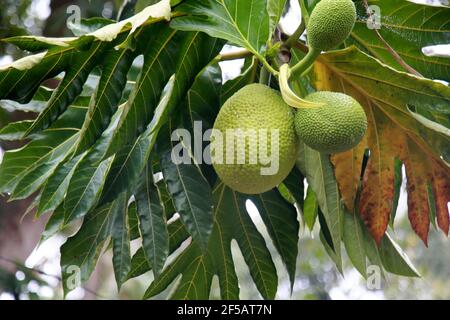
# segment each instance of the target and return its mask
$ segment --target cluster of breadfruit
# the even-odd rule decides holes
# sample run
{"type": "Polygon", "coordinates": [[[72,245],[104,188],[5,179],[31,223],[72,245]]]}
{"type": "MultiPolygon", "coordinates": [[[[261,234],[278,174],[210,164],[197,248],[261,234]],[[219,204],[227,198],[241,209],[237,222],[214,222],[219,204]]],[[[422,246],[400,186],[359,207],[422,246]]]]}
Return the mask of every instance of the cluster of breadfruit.
{"type": "MultiPolygon", "coordinates": [[[[268,175],[261,174],[262,163],[249,163],[250,152],[262,150],[271,152],[274,145],[270,139],[264,140],[265,146],[259,139],[257,147],[246,144],[244,150],[232,151],[236,154],[240,152],[247,158],[245,163],[216,162],[213,155],[213,165],[218,175],[223,182],[234,190],[248,194],[257,194],[265,192],[279,185],[287,176],[295,165],[298,154],[298,146],[300,141],[313,149],[326,154],[339,153],[355,147],[361,140],[367,128],[367,120],[364,110],[354,98],[342,93],[322,91],[312,93],[305,97],[306,101],[316,102],[317,106],[311,107],[293,108],[285,102],[279,92],[263,84],[250,84],[238,91],[224,103],[215,121],[214,128],[225,135],[228,130],[238,129],[244,131],[250,129],[254,132],[277,130],[279,138],[275,145],[278,153],[278,169],[276,173],[268,175]]],[[[307,30],[309,49],[319,52],[329,50],[343,43],[352,30],[356,20],[356,10],[352,0],[322,0],[316,5],[308,21],[307,30]]],[[[211,146],[212,151],[223,147],[224,154],[229,146],[225,143],[215,145],[214,137],[211,146]]]]}

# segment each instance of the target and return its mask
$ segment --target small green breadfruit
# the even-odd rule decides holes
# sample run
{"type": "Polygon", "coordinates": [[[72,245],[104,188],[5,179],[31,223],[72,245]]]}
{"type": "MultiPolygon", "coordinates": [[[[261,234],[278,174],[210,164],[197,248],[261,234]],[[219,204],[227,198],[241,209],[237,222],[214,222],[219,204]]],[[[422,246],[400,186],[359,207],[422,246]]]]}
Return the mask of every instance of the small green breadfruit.
{"type": "Polygon", "coordinates": [[[307,27],[309,45],[317,51],[326,51],[338,46],[348,37],[356,21],[356,9],[354,3],[350,0],[322,0],[314,8],[309,19],[307,27]]]}
{"type": "Polygon", "coordinates": [[[237,92],[224,103],[216,119],[211,140],[211,151],[212,163],[220,179],[229,187],[239,192],[247,194],[258,194],[268,191],[281,183],[291,171],[296,161],[298,140],[295,133],[294,120],[294,111],[283,100],[278,92],[262,84],[252,84],[246,86],[237,92]]]}
{"type": "Polygon", "coordinates": [[[359,103],[350,96],[340,93],[323,91],[310,94],[305,99],[313,102],[324,103],[322,107],[298,109],[295,118],[295,127],[298,137],[308,146],[318,151],[331,154],[346,151],[356,146],[362,140],[367,128],[367,120],[365,112],[359,103]]]}

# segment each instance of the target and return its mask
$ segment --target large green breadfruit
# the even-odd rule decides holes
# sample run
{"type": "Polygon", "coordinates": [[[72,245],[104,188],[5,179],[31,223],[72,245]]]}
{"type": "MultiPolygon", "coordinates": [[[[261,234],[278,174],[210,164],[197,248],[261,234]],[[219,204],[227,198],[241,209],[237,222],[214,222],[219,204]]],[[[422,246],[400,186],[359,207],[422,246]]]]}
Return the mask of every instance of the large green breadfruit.
{"type": "Polygon", "coordinates": [[[309,45],[317,51],[324,51],[329,50],[341,44],[349,35],[354,26],[356,19],[356,9],[354,3],[350,0],[322,0],[314,8],[309,19],[307,27],[309,45]]]}
{"type": "Polygon", "coordinates": [[[367,120],[365,112],[359,103],[347,94],[323,91],[310,94],[305,99],[313,102],[324,103],[322,107],[298,109],[295,118],[295,127],[298,137],[308,146],[318,151],[329,154],[342,152],[350,149],[356,146],[362,140],[367,128],[367,120]]]}
{"type": "Polygon", "coordinates": [[[214,126],[215,131],[211,139],[211,153],[213,166],[221,180],[229,187],[239,192],[247,194],[257,194],[265,192],[275,187],[283,181],[292,169],[296,161],[298,140],[295,133],[294,122],[294,112],[283,100],[278,92],[262,84],[250,84],[238,91],[224,103],[216,119],[214,126]],[[216,134],[220,134],[223,139],[217,139],[216,134]]]}

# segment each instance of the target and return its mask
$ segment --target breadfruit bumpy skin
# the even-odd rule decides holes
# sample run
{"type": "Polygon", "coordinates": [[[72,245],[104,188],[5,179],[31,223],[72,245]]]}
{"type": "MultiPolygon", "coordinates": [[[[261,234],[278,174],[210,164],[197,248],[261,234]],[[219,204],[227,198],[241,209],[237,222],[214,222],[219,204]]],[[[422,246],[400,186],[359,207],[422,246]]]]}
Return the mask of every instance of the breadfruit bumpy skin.
{"type": "Polygon", "coordinates": [[[349,35],[354,26],[356,19],[356,9],[354,3],[350,0],[322,0],[315,7],[310,17],[307,28],[309,45],[313,48],[320,51],[324,51],[332,49],[341,44],[349,35]]]}
{"type": "Polygon", "coordinates": [[[333,154],[348,150],[356,146],[362,140],[367,128],[367,120],[366,115],[363,109],[357,101],[348,95],[341,93],[329,92],[324,91],[310,94],[305,99],[316,102],[325,103],[325,105],[321,107],[305,109],[298,109],[295,118],[295,128],[298,136],[305,144],[314,149],[323,153],[333,154]]]}
{"type": "Polygon", "coordinates": [[[293,110],[283,100],[278,92],[264,85],[258,84],[250,84],[238,91],[224,103],[215,121],[214,128],[220,132],[224,138],[222,148],[218,147],[213,136],[211,140],[211,152],[213,165],[220,179],[229,187],[239,192],[247,194],[259,194],[270,190],[280,184],[290,172],[295,164],[297,153],[298,141],[295,131],[293,110]],[[240,129],[247,133],[249,129],[258,132],[262,129],[267,129],[267,143],[263,146],[260,139],[255,144],[246,139],[245,150],[241,148],[240,154],[235,147],[235,158],[245,152],[245,163],[239,164],[225,162],[225,156],[227,143],[226,134],[227,129],[240,129]],[[274,146],[278,145],[279,152],[278,163],[278,170],[270,175],[261,175],[261,168],[271,166],[260,162],[261,151],[270,156],[272,152],[272,142],[271,135],[272,129],[278,130],[279,139],[274,139],[274,146]],[[221,164],[216,160],[214,149],[217,148],[223,150],[224,160],[221,164]],[[256,164],[251,162],[249,157],[250,151],[259,155],[256,164]],[[264,151],[266,147],[268,151],[264,151]]]}

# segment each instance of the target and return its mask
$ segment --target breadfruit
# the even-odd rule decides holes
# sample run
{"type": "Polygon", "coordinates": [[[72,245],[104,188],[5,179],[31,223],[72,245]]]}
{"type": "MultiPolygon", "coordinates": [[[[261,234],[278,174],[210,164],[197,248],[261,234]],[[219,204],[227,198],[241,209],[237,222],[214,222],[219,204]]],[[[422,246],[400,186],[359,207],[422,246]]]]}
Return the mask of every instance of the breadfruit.
{"type": "Polygon", "coordinates": [[[356,9],[354,3],[350,0],[321,0],[315,7],[312,12],[307,25],[308,42],[311,47],[318,51],[324,51],[329,50],[341,44],[349,35],[356,21],[356,9]]]}
{"type": "Polygon", "coordinates": [[[246,86],[238,91],[224,103],[215,121],[210,145],[212,164],[221,180],[229,187],[239,192],[247,194],[259,194],[270,190],[282,182],[291,171],[295,163],[297,155],[298,140],[295,133],[294,122],[294,112],[283,100],[278,92],[262,84],[252,84],[246,86]]]}
{"type": "Polygon", "coordinates": [[[323,91],[310,94],[305,99],[313,102],[324,103],[324,105],[319,107],[298,109],[295,116],[295,126],[296,132],[301,141],[310,147],[318,151],[331,154],[346,151],[356,146],[362,140],[367,128],[367,119],[364,111],[360,104],[353,98],[345,94],[332,92],[323,91]]]}

